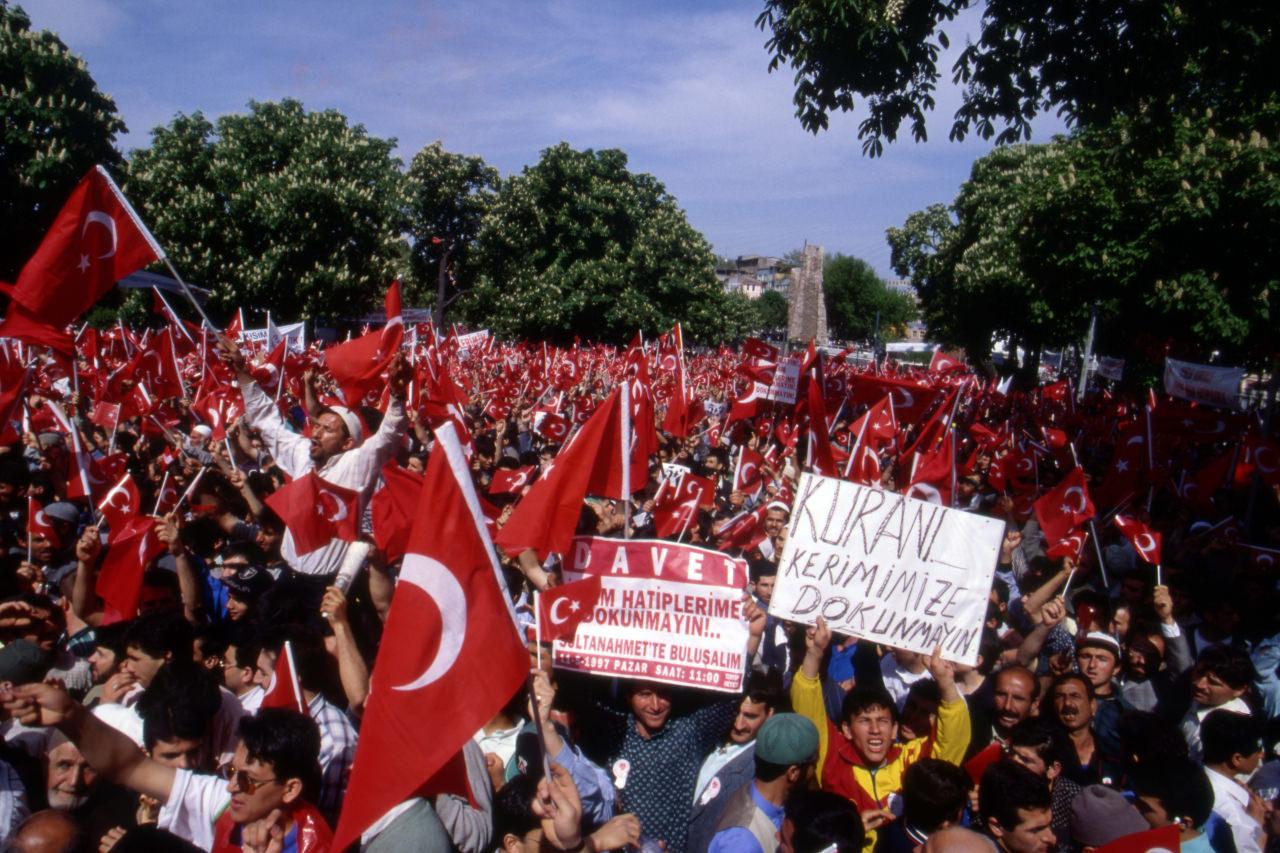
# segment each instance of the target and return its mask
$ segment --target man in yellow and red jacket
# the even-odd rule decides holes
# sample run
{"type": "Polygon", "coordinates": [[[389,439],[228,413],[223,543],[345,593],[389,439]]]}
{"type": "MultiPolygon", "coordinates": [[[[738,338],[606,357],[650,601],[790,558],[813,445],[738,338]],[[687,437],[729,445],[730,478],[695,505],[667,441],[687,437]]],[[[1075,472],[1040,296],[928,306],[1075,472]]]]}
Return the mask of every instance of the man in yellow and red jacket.
{"type": "MultiPolygon", "coordinates": [[[[818,728],[820,741],[817,774],[822,788],[849,798],[858,808],[869,831],[894,818],[889,809],[891,795],[901,792],[904,771],[921,758],[930,757],[960,765],[969,744],[971,732],[967,705],[956,688],[953,664],[942,660],[937,649],[926,663],[942,694],[934,733],[898,743],[898,709],[884,686],[856,685],[843,700],[840,727],[831,723],[826,714],[819,673],[824,655],[832,634],[821,617],[817,625],[807,630],[805,659],[791,686],[793,710],[809,719],[818,728]]],[[[874,845],[875,832],[868,832],[868,847],[874,845]]]]}

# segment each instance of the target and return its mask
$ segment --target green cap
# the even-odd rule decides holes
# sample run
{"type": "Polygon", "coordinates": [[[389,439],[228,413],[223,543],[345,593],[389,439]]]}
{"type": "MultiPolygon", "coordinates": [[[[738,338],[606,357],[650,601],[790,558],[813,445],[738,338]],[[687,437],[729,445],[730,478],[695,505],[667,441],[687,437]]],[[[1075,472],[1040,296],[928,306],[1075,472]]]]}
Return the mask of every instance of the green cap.
{"type": "Polygon", "coordinates": [[[758,733],[755,753],[760,759],[779,766],[786,766],[807,763],[816,759],[819,746],[819,735],[815,726],[803,716],[793,713],[777,713],[767,720],[758,733]]]}

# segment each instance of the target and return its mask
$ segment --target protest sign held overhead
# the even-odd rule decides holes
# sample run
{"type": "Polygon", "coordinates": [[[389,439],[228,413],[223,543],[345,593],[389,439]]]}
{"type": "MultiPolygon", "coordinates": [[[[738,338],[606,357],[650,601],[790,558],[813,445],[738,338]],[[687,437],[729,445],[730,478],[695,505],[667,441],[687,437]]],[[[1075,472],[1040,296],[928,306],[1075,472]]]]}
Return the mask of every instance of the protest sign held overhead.
{"type": "Polygon", "coordinates": [[[834,632],[927,654],[939,645],[946,660],[974,664],[1005,522],[869,487],[807,473],[802,474],[770,608],[772,616],[809,624],[822,615],[834,632]]]}
{"type": "Polygon", "coordinates": [[[609,676],[623,676],[735,693],[742,688],[748,629],[743,617],[742,590],[748,577],[745,562],[718,551],[660,540],[627,540],[575,537],[565,572],[566,581],[593,575],[601,577],[601,589],[594,611],[579,624],[572,642],[555,641],[552,658],[556,667],[609,676]]]}

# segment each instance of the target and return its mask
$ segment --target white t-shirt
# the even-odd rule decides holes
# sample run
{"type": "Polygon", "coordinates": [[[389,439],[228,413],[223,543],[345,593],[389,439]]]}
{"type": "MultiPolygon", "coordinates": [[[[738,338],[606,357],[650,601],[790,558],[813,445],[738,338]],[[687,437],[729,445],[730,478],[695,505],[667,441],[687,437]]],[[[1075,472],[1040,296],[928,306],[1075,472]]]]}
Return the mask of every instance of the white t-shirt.
{"type": "Polygon", "coordinates": [[[207,851],[212,850],[215,839],[215,824],[230,804],[231,795],[227,789],[227,782],[219,777],[207,774],[197,774],[185,769],[177,769],[169,797],[159,815],[158,828],[168,831],[207,851]]]}

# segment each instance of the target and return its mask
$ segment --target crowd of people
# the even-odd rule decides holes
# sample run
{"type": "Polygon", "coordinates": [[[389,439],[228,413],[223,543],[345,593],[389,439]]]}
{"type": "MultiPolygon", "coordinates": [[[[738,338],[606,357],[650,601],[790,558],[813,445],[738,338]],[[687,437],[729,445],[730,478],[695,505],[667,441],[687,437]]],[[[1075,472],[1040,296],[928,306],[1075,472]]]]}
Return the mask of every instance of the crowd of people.
{"type": "MultiPolygon", "coordinates": [[[[502,582],[529,644],[529,679],[462,748],[466,790],[411,796],[362,832],[357,849],[530,853],[541,850],[794,851],[1093,851],[1135,836],[1186,851],[1280,851],[1280,630],[1273,556],[1280,556],[1280,506],[1261,417],[1055,382],[1037,388],[1000,386],[950,363],[923,370],[805,352],[793,403],[763,398],[780,356],[761,343],[692,354],[675,334],[629,348],[485,343],[469,347],[424,327],[388,357],[358,400],[329,372],[322,349],[259,348],[169,319],[163,332],[110,328],[82,335],[73,358],[0,339],[0,641],[0,836],[11,851],[327,851],[342,813],[405,545],[372,504],[400,472],[423,472],[446,422],[464,437],[474,484],[495,536],[615,387],[628,382],[644,467],[632,465],[630,501],[589,495],[574,523],[577,535],[677,539],[743,557],[751,572],[743,611],[749,637],[742,692],[725,693],[553,668],[551,649],[538,647],[533,596],[562,582],[562,555],[500,551],[502,582]],[[976,666],[871,642],[768,615],[800,472],[814,471],[939,500],[1005,522],[976,666]],[[309,475],[356,494],[358,531],[312,546],[271,495],[309,475]],[[1048,535],[1033,504],[1069,476],[1082,475],[1096,513],[1065,536],[1048,535]],[[711,484],[707,499],[673,507],[673,470],[711,484]],[[1120,515],[1163,537],[1158,562],[1113,522],[1120,515]]],[[[441,721],[470,699],[458,694],[415,734],[426,745],[441,721]]]]}

